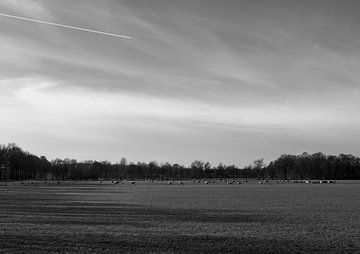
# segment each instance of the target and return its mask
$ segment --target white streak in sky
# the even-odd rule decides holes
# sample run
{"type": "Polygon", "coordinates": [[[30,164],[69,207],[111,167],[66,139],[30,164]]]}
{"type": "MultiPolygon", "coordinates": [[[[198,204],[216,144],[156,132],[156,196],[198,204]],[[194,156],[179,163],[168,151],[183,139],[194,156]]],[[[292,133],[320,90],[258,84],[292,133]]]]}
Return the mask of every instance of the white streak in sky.
{"type": "Polygon", "coordinates": [[[104,35],[116,37],[127,39],[131,39],[132,37],[112,33],[104,32],[96,30],[89,29],[73,26],[66,25],[62,24],[44,21],[17,16],[1,13],[0,12],[0,16],[17,19],[27,21],[38,23],[55,26],[65,28],[82,31],[87,32],[89,32],[104,35]]]}

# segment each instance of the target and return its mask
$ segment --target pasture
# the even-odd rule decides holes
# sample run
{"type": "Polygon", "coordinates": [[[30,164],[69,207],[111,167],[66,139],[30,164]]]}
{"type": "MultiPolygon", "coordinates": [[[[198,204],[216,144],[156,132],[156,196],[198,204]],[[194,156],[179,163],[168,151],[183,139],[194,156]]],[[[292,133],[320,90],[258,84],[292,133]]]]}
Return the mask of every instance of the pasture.
{"type": "Polygon", "coordinates": [[[324,185],[285,184],[266,184],[260,185],[253,183],[237,185],[213,184],[196,184],[192,182],[186,182],[182,185],[175,184],[171,185],[159,183],[116,184],[104,183],[100,185],[92,182],[58,184],[54,182],[27,184],[11,183],[7,186],[0,185],[0,253],[58,253],[62,252],[77,253],[240,253],[306,253],[310,252],[325,253],[360,253],[360,183],[356,182],[324,185]]]}

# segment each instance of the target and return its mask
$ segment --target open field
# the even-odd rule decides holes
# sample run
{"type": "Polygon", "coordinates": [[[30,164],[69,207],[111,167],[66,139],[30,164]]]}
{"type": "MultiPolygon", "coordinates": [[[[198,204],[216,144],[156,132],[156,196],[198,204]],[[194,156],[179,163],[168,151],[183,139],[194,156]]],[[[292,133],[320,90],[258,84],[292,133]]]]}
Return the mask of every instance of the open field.
{"type": "Polygon", "coordinates": [[[239,185],[212,184],[208,185],[187,182],[183,185],[174,185],[141,183],[136,185],[126,184],[99,184],[89,183],[60,183],[11,184],[7,186],[0,186],[0,252],[31,253],[68,252],[93,253],[156,252],[205,253],[212,252],[223,253],[230,252],[253,253],[265,252],[270,253],[300,253],[313,252],[360,253],[360,183],[356,182],[321,185],[288,184],[274,185],[243,184],[239,185]]]}

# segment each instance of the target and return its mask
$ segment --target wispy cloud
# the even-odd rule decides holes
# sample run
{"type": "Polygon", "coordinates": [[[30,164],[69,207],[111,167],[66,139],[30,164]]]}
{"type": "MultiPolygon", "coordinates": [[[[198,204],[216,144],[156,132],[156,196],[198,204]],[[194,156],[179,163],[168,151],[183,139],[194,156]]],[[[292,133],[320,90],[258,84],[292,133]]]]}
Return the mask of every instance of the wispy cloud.
{"type": "Polygon", "coordinates": [[[260,105],[245,107],[225,106],[191,100],[180,100],[172,98],[161,98],[153,96],[127,93],[118,93],[103,91],[96,91],[82,87],[63,87],[60,82],[54,81],[41,77],[29,77],[25,78],[1,80],[0,85],[3,91],[1,96],[2,100],[14,101],[22,105],[30,106],[39,112],[45,123],[48,116],[55,115],[59,120],[61,117],[68,118],[88,117],[105,119],[106,117],[123,119],[138,118],[154,119],[155,123],[158,119],[163,124],[167,122],[170,126],[174,121],[200,123],[207,125],[215,124],[219,125],[237,127],[247,126],[256,128],[256,126],[267,128],[280,127],[297,129],[322,128],[330,124],[344,124],[352,119],[352,111],[343,115],[341,106],[332,107],[331,105],[321,106],[312,101],[307,105],[302,105],[289,103],[282,105],[266,106],[260,105]]]}
{"type": "Polygon", "coordinates": [[[37,18],[41,18],[50,20],[52,19],[52,15],[48,9],[40,2],[42,1],[32,0],[2,0],[0,3],[0,8],[3,10],[8,10],[12,13],[24,15],[28,17],[37,18]]]}

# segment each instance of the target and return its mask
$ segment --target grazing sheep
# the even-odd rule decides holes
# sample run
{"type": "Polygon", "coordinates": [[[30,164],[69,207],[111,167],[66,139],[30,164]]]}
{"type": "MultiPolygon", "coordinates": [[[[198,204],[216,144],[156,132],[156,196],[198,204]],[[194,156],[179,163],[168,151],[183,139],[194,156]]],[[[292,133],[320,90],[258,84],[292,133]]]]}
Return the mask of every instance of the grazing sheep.
{"type": "Polygon", "coordinates": [[[179,181],[179,184],[181,185],[185,184],[181,181],[179,181]]]}
{"type": "Polygon", "coordinates": [[[135,181],[131,181],[131,184],[136,184],[136,182],[135,181]]]}
{"type": "Polygon", "coordinates": [[[207,181],[203,182],[206,184],[209,184],[209,182],[207,181]]]}

